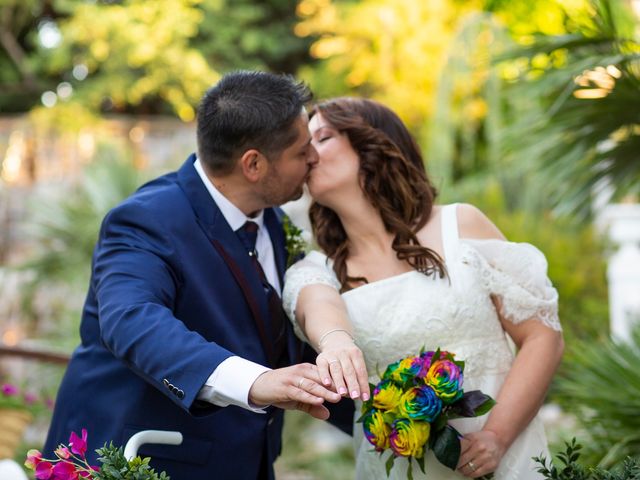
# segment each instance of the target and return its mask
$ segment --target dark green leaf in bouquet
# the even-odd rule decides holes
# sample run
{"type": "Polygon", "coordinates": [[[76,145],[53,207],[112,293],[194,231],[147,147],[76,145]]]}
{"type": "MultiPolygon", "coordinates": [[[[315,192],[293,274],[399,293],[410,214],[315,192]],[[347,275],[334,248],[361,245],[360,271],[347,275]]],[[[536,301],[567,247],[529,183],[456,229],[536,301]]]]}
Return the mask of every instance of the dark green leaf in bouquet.
{"type": "Polygon", "coordinates": [[[424,455],[416,459],[416,461],[418,464],[422,473],[425,474],[426,474],[425,467],[425,457],[424,455]]]}
{"type": "Polygon", "coordinates": [[[453,403],[450,407],[450,418],[463,417],[475,417],[483,415],[489,411],[495,404],[495,402],[490,396],[485,394],[478,390],[465,392],[461,399],[453,403]]]}
{"type": "Polygon", "coordinates": [[[440,414],[442,415],[438,415],[436,419],[431,424],[431,434],[433,438],[433,435],[445,428],[449,419],[449,416],[445,414],[440,414]]]}
{"type": "Polygon", "coordinates": [[[459,437],[459,433],[454,428],[449,425],[447,425],[442,431],[438,433],[432,448],[435,456],[442,464],[455,471],[460,455],[461,449],[459,437]]]}
{"type": "Polygon", "coordinates": [[[387,460],[385,464],[386,471],[387,477],[389,477],[391,469],[392,469],[394,463],[395,457],[392,453],[389,458],[387,460]]]}

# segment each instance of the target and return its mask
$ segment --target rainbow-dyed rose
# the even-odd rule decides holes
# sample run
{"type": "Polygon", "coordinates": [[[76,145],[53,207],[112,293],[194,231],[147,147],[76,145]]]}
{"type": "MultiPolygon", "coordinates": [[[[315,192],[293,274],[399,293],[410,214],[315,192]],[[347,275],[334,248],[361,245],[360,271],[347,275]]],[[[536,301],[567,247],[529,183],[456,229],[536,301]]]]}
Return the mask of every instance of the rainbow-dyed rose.
{"type": "Polygon", "coordinates": [[[419,420],[429,422],[434,421],[441,412],[442,408],[442,401],[430,385],[423,385],[422,386],[414,387],[409,390],[402,396],[398,410],[402,416],[414,420],[419,420]]]}
{"type": "Polygon", "coordinates": [[[399,418],[392,423],[389,439],[390,446],[395,455],[399,456],[420,458],[424,456],[426,443],[429,438],[431,425],[426,422],[415,422],[409,419],[403,418],[399,418]]]}
{"type": "Polygon", "coordinates": [[[459,460],[461,435],[448,423],[449,419],[484,415],[490,410],[495,402],[488,396],[479,391],[464,392],[462,387],[464,362],[455,359],[455,354],[437,349],[436,351],[421,351],[419,355],[406,357],[388,365],[378,385],[371,385],[373,394],[370,400],[362,403],[362,417],[358,420],[363,423],[365,438],[380,454],[389,449],[394,453],[386,460],[386,470],[388,475],[396,457],[408,458],[408,478],[412,478],[412,460],[416,461],[424,473],[425,453],[431,443],[435,457],[444,465],[454,470],[459,460]]]}
{"type": "Polygon", "coordinates": [[[403,393],[401,388],[391,380],[382,380],[374,389],[372,398],[374,407],[383,411],[393,411],[399,406],[403,393]]]}
{"type": "Polygon", "coordinates": [[[379,411],[374,411],[363,419],[363,425],[364,433],[366,438],[375,448],[375,450],[381,452],[390,447],[389,438],[391,431],[390,425],[385,422],[383,414],[379,411]]]}
{"type": "Polygon", "coordinates": [[[420,356],[412,356],[401,360],[390,365],[385,372],[383,379],[392,380],[399,383],[403,383],[412,380],[422,372],[426,373],[428,371],[428,367],[425,368],[425,360],[420,356]]]}
{"type": "Polygon", "coordinates": [[[381,377],[382,380],[391,380],[395,379],[393,377],[394,373],[398,368],[402,360],[398,360],[398,361],[392,363],[388,365],[385,371],[381,377]]]}
{"type": "Polygon", "coordinates": [[[435,352],[431,351],[426,351],[421,354],[420,357],[422,361],[422,367],[415,377],[423,379],[426,377],[431,365],[433,356],[435,352]]]}
{"type": "Polygon", "coordinates": [[[450,404],[456,401],[462,397],[464,392],[462,388],[463,380],[463,371],[453,360],[453,356],[449,354],[448,358],[436,360],[430,367],[424,382],[433,388],[443,403],[450,404]]]}

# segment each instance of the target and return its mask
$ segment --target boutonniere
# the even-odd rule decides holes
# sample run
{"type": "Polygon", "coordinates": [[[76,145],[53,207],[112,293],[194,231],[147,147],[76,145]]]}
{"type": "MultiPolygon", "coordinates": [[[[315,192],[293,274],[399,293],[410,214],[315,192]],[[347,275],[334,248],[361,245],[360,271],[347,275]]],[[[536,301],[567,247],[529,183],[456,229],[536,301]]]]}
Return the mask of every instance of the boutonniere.
{"type": "Polygon", "coordinates": [[[305,232],[296,226],[291,220],[289,216],[284,215],[282,223],[285,235],[285,241],[286,249],[288,254],[287,259],[287,268],[300,259],[301,256],[307,253],[309,246],[305,238],[305,232]]]}

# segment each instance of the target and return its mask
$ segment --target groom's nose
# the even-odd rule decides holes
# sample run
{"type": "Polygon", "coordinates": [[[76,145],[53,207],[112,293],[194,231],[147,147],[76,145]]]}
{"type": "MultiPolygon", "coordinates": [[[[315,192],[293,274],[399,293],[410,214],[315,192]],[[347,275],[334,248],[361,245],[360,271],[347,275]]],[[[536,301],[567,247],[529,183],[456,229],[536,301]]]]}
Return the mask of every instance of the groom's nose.
{"type": "Polygon", "coordinates": [[[311,143],[309,146],[310,148],[308,157],[307,162],[311,167],[315,166],[318,162],[319,160],[319,156],[317,151],[314,146],[311,143]]]}

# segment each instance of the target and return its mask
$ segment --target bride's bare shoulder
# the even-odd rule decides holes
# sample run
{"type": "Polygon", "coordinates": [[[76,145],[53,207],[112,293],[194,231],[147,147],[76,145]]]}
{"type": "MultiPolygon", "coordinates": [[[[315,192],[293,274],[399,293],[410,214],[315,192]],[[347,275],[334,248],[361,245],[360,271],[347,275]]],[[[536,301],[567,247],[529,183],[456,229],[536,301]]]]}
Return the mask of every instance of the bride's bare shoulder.
{"type": "Polygon", "coordinates": [[[457,205],[457,218],[460,238],[487,239],[497,239],[506,240],[503,234],[489,218],[479,209],[471,204],[462,203],[457,205]]]}

